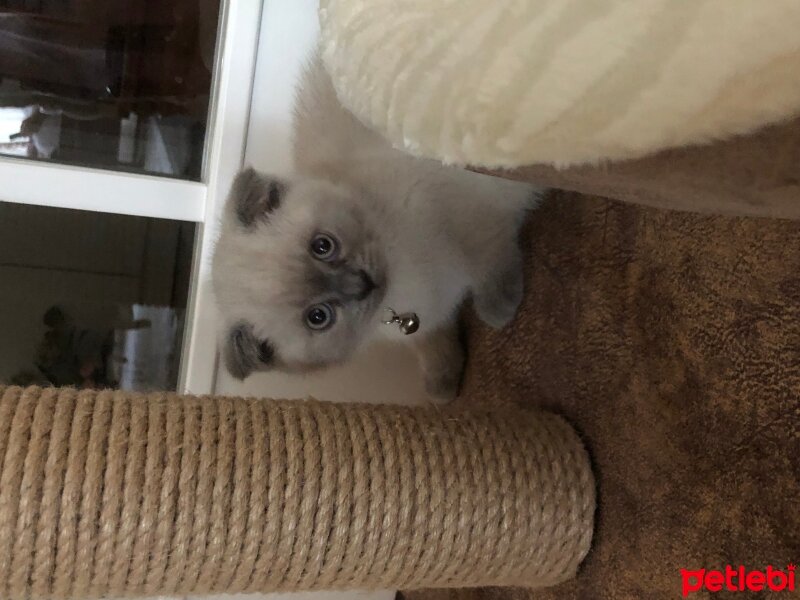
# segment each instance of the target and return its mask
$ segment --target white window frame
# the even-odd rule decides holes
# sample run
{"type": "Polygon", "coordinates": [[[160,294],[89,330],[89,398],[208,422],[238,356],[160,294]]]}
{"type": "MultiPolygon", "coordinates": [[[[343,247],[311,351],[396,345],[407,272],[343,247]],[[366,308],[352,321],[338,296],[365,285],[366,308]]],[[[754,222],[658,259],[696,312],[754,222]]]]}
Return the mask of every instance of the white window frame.
{"type": "Polygon", "coordinates": [[[223,0],[221,7],[202,178],[202,182],[184,181],[155,176],[71,166],[0,156],[0,181],[4,182],[0,199],[7,202],[185,221],[197,223],[192,281],[190,290],[178,390],[184,393],[206,394],[214,391],[217,357],[215,314],[208,282],[209,260],[217,230],[218,210],[244,158],[263,0],[223,0]]]}

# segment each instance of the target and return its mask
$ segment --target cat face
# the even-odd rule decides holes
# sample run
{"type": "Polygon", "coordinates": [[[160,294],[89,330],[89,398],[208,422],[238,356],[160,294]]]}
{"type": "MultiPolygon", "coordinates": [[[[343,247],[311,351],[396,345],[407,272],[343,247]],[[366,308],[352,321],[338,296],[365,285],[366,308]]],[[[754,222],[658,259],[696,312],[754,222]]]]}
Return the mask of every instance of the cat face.
{"type": "Polygon", "coordinates": [[[225,322],[222,353],[228,370],[237,378],[243,379],[253,372],[278,367],[287,371],[306,371],[343,361],[357,349],[370,326],[378,320],[386,287],[384,253],[372,231],[355,192],[324,181],[310,180],[281,180],[264,176],[249,168],[238,176],[229,197],[213,261],[212,276],[215,295],[225,322]]]}

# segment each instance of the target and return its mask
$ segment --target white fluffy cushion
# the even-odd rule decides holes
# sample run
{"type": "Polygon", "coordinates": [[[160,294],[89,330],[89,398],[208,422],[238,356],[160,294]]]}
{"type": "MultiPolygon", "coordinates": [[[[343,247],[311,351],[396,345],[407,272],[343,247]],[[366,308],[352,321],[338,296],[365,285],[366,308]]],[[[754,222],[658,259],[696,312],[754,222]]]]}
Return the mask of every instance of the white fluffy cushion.
{"type": "Polygon", "coordinates": [[[362,120],[387,136],[394,144],[416,154],[461,164],[508,167],[541,162],[564,165],[639,156],[663,148],[725,137],[800,113],[800,0],[320,0],[323,56],[342,102],[362,120]]]}

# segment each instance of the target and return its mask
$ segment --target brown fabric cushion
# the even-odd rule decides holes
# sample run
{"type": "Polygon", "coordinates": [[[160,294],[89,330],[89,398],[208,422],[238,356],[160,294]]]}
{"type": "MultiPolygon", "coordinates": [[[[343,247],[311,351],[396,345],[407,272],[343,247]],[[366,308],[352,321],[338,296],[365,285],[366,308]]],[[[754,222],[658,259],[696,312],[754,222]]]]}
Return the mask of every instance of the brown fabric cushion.
{"type": "Polygon", "coordinates": [[[585,437],[594,459],[599,485],[598,525],[593,547],[576,580],[548,591],[482,590],[407,594],[408,600],[549,599],[585,600],[680,597],[680,569],[743,564],[755,568],[800,561],[800,222],[707,216],[654,209],[558,192],[532,218],[527,233],[527,294],[514,324],[496,333],[473,321],[469,327],[469,361],[461,402],[515,403],[548,407],[566,415],[585,437]]]}
{"type": "Polygon", "coordinates": [[[707,145],[670,149],[642,159],[616,162],[594,167],[576,167],[563,170],[537,165],[498,174],[505,177],[536,182],[544,186],[603,196],[653,207],[696,211],[701,213],[800,219],[800,117],[785,123],[764,128],[757,133],[707,145]]]}

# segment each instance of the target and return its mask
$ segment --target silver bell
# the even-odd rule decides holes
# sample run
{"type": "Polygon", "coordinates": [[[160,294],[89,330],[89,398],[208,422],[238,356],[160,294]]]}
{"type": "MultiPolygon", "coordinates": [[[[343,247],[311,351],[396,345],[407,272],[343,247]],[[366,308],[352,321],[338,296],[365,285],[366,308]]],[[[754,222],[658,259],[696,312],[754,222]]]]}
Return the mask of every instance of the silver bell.
{"type": "Polygon", "coordinates": [[[412,312],[398,314],[391,308],[386,307],[385,311],[391,313],[391,318],[382,322],[385,324],[396,324],[404,335],[409,335],[415,333],[419,328],[420,324],[420,320],[417,314],[412,312]]]}

